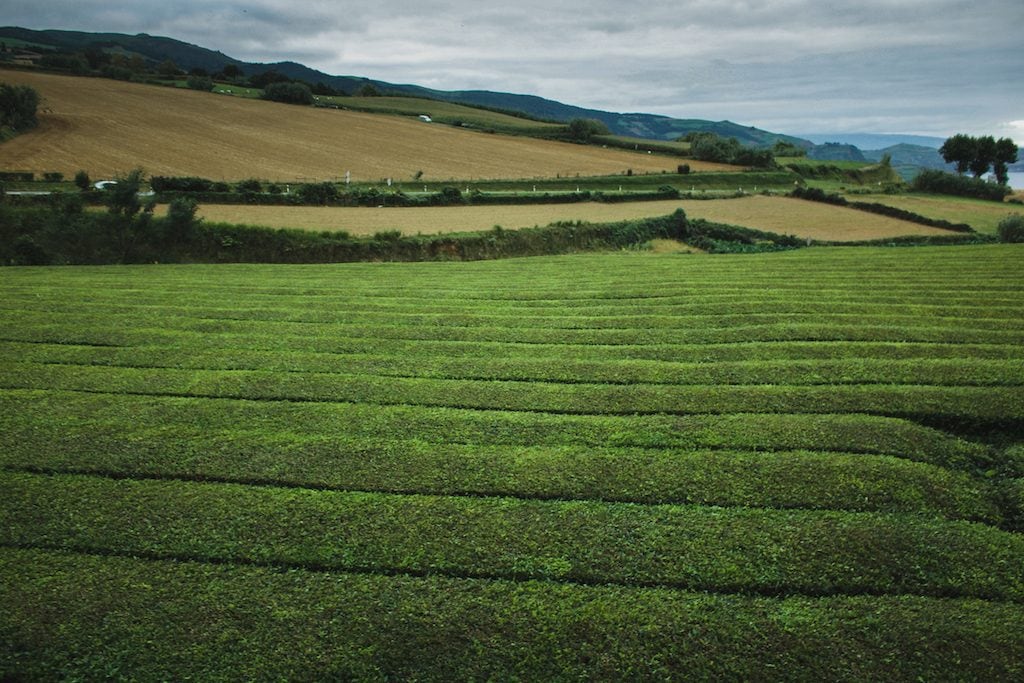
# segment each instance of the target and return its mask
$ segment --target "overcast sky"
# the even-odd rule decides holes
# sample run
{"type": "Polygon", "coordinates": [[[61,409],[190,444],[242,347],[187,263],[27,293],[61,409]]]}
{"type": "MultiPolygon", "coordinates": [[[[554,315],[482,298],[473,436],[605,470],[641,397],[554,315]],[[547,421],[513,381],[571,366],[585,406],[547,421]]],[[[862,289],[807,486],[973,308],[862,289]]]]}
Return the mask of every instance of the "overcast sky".
{"type": "Polygon", "coordinates": [[[1024,0],[745,0],[681,0],[626,3],[619,0],[572,2],[521,0],[496,5],[476,0],[247,1],[149,0],[0,0],[0,20],[4,25],[164,35],[214,49],[244,61],[297,61],[331,74],[359,76],[448,90],[485,89],[538,95],[576,105],[613,111],[659,113],[681,118],[725,119],[789,134],[845,132],[912,133],[944,137],[955,132],[1009,136],[1024,144],[1024,0]]]}

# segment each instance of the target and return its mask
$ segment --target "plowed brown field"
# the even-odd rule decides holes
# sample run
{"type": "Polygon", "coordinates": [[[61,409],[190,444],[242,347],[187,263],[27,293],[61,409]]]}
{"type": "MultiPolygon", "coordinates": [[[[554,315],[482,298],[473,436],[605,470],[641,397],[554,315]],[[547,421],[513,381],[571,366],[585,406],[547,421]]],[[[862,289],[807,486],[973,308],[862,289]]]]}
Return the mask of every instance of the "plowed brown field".
{"type": "Polygon", "coordinates": [[[284,181],[335,179],[350,171],[353,180],[410,179],[419,170],[426,180],[520,178],[617,174],[632,168],[634,173],[674,171],[677,159],[596,147],[494,135],[398,117],[294,106],[206,93],[108,80],[0,70],[0,81],[33,86],[43,98],[37,129],[3,143],[0,170],[57,171],[70,175],[83,168],[95,179],[142,167],[149,175],[192,175],[215,179],[236,180],[252,177],[284,181]]]}
{"type": "Polygon", "coordinates": [[[375,208],[287,207],[232,205],[201,205],[199,214],[208,221],[317,230],[344,230],[355,235],[368,235],[378,231],[399,230],[406,234],[427,234],[485,230],[497,225],[510,229],[549,224],[556,221],[608,222],[666,215],[682,207],[688,216],[813,239],[835,241],[858,241],[908,235],[949,235],[947,231],[847,208],[781,197],[751,196],[737,199],[702,201],[663,201],[610,204],[597,203],[409,208],[375,208]]]}

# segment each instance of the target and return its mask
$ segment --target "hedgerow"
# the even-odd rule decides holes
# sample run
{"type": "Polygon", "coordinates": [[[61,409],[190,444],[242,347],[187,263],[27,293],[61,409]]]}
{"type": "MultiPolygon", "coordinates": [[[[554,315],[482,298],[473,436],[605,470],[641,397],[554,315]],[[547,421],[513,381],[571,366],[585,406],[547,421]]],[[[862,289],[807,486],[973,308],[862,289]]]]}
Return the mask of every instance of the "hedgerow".
{"type": "Polygon", "coordinates": [[[189,482],[116,480],[88,476],[6,473],[0,480],[0,509],[11,522],[0,533],[0,544],[183,560],[228,561],[333,571],[368,571],[510,579],[552,579],[588,584],[612,583],[768,594],[911,594],[1024,601],[1024,565],[1012,560],[1024,554],[1024,537],[965,522],[925,520],[917,516],[823,511],[790,511],[587,502],[531,501],[513,499],[336,492],[189,482]]]}

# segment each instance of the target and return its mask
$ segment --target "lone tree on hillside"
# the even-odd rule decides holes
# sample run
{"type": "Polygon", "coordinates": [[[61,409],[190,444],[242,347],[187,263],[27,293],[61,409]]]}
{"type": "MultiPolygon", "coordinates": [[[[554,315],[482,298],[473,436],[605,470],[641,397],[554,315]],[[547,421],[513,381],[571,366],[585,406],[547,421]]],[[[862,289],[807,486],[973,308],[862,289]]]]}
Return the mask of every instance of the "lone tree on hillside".
{"type": "Polygon", "coordinates": [[[24,85],[13,85],[5,83],[0,83],[0,127],[9,127],[14,130],[19,131],[34,127],[37,123],[37,110],[40,100],[38,92],[30,86],[24,85]]]}
{"type": "Polygon", "coordinates": [[[586,142],[599,135],[611,135],[610,131],[606,124],[596,119],[576,118],[570,121],[568,125],[568,138],[581,142],[586,142]]]}
{"type": "Polygon", "coordinates": [[[957,173],[961,175],[969,171],[978,179],[992,167],[999,183],[1005,185],[1008,181],[1008,165],[1016,162],[1018,154],[1017,145],[1010,138],[1002,138],[997,141],[992,136],[974,137],[963,134],[956,134],[946,140],[939,150],[945,162],[956,164],[957,173]]]}

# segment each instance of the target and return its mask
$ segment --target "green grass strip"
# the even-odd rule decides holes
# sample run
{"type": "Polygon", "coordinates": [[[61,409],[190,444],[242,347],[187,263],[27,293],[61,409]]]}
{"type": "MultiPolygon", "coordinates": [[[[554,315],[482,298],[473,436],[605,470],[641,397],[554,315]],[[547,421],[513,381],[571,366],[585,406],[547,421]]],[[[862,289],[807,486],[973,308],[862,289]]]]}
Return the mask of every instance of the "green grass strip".
{"type": "Polygon", "coordinates": [[[265,451],[277,447],[344,449],[348,439],[417,440],[432,444],[667,448],[676,449],[807,450],[892,455],[955,469],[1016,471],[1024,463],[995,461],[988,448],[904,420],[866,415],[785,415],[763,414],[664,416],[557,415],[525,412],[481,411],[431,407],[282,402],[80,393],[60,391],[0,390],[0,453],[31,455],[42,450],[88,453],[107,448],[144,453],[149,449],[188,453],[265,451]]]}
{"type": "Polygon", "coordinates": [[[611,414],[852,413],[1017,425],[1024,419],[1024,387],[953,387],[879,384],[838,386],[712,385],[615,385],[425,379],[315,373],[286,373],[259,371],[218,371],[128,368],[7,363],[0,366],[0,387],[15,389],[57,388],[80,391],[221,398],[339,402],[581,414],[611,414]]]}
{"type": "Polygon", "coordinates": [[[316,680],[552,680],[674,679],[684,672],[689,679],[755,680],[768,675],[837,681],[941,679],[1015,680],[1024,675],[1024,611],[1019,604],[906,596],[806,598],[768,598],[620,587],[591,587],[542,582],[513,582],[322,573],[19,550],[0,551],[0,674],[29,681],[54,677],[91,680],[123,676],[141,680],[299,679],[316,680]]]}
{"type": "Polygon", "coordinates": [[[0,465],[10,470],[97,474],[119,478],[169,478],[354,491],[655,503],[920,513],[1004,525],[998,492],[990,482],[936,466],[889,456],[801,451],[672,450],[666,449],[501,446],[438,444],[382,438],[310,442],[277,438],[246,442],[243,450],[222,442],[194,451],[176,445],[145,444],[131,448],[113,441],[100,445],[93,437],[87,449],[45,448],[0,454],[0,465]]]}
{"type": "Polygon", "coordinates": [[[7,474],[0,475],[0,515],[5,521],[0,543],[13,546],[59,548],[117,554],[291,566],[327,570],[371,571],[514,579],[553,579],[591,584],[660,585],[697,590],[775,594],[912,594],[1024,601],[1024,537],[977,524],[925,519],[915,515],[668,506],[335,492],[172,481],[134,481],[71,475],[7,474]]]}
{"type": "Polygon", "coordinates": [[[236,370],[280,372],[335,373],[415,378],[530,381],[607,384],[730,384],[833,385],[881,383],[950,386],[1024,385],[1024,359],[928,358],[902,359],[845,358],[841,359],[728,361],[693,363],[631,359],[605,360],[581,360],[563,357],[549,358],[535,350],[530,354],[519,348],[503,350],[501,357],[450,357],[412,348],[403,355],[252,351],[244,349],[140,347],[98,347],[0,342],[0,354],[8,359],[41,364],[217,371],[236,370]]]}

